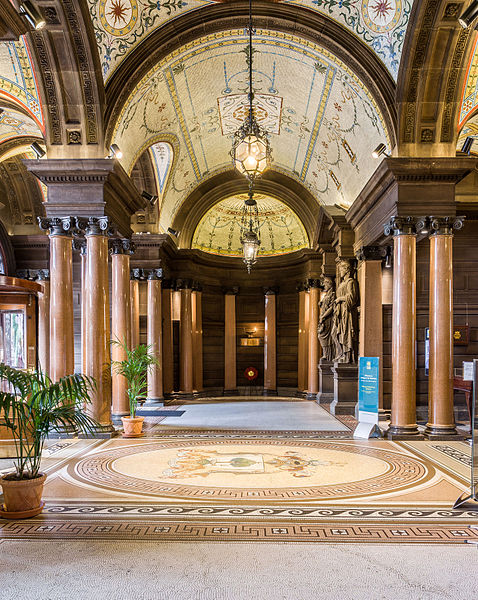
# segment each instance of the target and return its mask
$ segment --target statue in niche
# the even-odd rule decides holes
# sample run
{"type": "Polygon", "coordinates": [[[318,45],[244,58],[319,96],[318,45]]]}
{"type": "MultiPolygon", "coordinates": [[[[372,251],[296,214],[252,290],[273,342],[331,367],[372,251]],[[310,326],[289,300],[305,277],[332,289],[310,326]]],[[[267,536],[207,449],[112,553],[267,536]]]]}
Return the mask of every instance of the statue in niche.
{"type": "Polygon", "coordinates": [[[323,359],[330,362],[334,360],[335,354],[335,345],[332,336],[332,331],[335,300],[335,293],[333,281],[330,277],[323,278],[324,293],[319,303],[320,313],[318,328],[318,336],[322,348],[323,359]]]}
{"type": "Polygon", "coordinates": [[[347,260],[341,260],[338,265],[338,270],[339,280],[336,291],[336,296],[334,304],[334,309],[332,329],[332,336],[335,347],[335,352],[334,361],[348,364],[356,362],[357,352],[358,324],[358,311],[359,297],[358,284],[356,280],[353,276],[351,263],[347,260]]]}

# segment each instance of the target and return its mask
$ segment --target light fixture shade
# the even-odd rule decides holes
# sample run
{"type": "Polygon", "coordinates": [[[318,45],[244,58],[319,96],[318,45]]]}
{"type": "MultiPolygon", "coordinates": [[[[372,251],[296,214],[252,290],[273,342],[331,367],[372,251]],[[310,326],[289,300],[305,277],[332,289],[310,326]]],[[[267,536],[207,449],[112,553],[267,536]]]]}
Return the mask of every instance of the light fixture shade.
{"type": "Polygon", "coordinates": [[[246,265],[248,272],[250,273],[252,265],[254,265],[257,261],[257,256],[259,249],[260,245],[260,241],[257,235],[254,231],[251,230],[244,233],[241,240],[243,248],[243,253],[244,257],[243,260],[246,265]]]}
{"type": "Polygon", "coordinates": [[[265,133],[263,133],[253,117],[252,120],[247,120],[240,129],[236,132],[231,153],[234,165],[239,172],[244,175],[251,181],[262,174],[270,165],[271,161],[271,152],[269,142],[265,133]]]}

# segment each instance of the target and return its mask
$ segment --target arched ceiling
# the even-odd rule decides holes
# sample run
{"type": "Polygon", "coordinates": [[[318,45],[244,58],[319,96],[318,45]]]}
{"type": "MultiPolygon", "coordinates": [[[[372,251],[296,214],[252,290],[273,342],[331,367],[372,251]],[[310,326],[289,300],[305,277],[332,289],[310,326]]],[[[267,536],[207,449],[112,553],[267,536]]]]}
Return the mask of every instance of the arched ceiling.
{"type": "MultiPolygon", "coordinates": [[[[122,62],[143,40],[169,21],[213,3],[209,0],[163,0],[146,2],[137,0],[87,0],[96,36],[103,77],[107,81],[122,62]]],[[[304,7],[311,11],[322,13],[351,31],[374,51],[396,80],[397,77],[404,38],[412,6],[413,0],[342,0],[338,2],[334,0],[287,0],[287,4],[304,7]]]]}
{"type": "Polygon", "coordinates": [[[33,119],[14,109],[5,108],[0,114],[0,144],[6,141],[14,138],[33,137],[41,137],[42,134],[38,125],[33,119]]]}
{"type": "MultiPolygon", "coordinates": [[[[377,166],[371,155],[372,150],[383,141],[390,151],[390,143],[382,115],[375,101],[362,82],[342,61],[321,47],[292,35],[268,30],[257,30],[254,40],[254,87],[258,119],[269,130],[273,152],[273,169],[288,174],[307,187],[321,204],[349,206],[377,166]]],[[[246,36],[244,30],[233,30],[202,37],[173,52],[152,68],[131,93],[116,124],[113,140],[123,151],[122,165],[129,172],[143,151],[161,136],[168,136],[178,144],[177,161],[161,208],[160,225],[166,229],[171,223],[185,197],[198,185],[213,174],[230,169],[231,134],[244,121],[247,86],[247,73],[245,61],[246,36]]]]}
{"type": "MultiPolygon", "coordinates": [[[[199,223],[194,233],[191,248],[215,254],[238,257],[242,257],[242,248],[240,240],[242,209],[248,194],[239,194],[223,199],[212,207],[204,216],[199,223]]],[[[255,198],[258,204],[261,243],[260,256],[270,256],[288,253],[309,247],[309,243],[305,229],[297,215],[287,206],[279,200],[268,195],[256,193],[255,198]]]]}

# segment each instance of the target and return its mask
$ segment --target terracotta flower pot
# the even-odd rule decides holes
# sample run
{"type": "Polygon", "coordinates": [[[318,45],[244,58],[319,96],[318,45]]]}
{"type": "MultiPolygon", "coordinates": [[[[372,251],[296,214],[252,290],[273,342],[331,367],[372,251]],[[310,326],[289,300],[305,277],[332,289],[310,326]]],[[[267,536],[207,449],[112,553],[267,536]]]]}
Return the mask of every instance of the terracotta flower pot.
{"type": "Polygon", "coordinates": [[[34,516],[38,514],[42,511],[44,504],[41,500],[46,474],[39,474],[37,478],[20,480],[9,478],[8,474],[0,480],[4,496],[4,505],[0,511],[0,515],[7,518],[16,519],[26,518],[34,516]]]}
{"type": "Polygon", "coordinates": [[[141,437],[145,434],[142,433],[142,428],[144,420],[144,417],[133,417],[135,418],[127,417],[122,417],[123,429],[124,427],[123,437],[129,437],[127,438],[137,437],[141,437]]]}

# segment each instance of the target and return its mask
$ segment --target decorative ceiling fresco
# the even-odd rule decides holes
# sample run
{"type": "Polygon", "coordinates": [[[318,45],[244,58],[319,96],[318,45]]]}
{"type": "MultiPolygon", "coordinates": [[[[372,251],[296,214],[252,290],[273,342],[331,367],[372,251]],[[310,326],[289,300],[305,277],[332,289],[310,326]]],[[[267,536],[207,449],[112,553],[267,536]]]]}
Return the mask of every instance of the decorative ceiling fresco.
{"type": "MultiPolygon", "coordinates": [[[[255,108],[257,119],[269,131],[273,153],[273,168],[295,178],[311,191],[320,203],[350,205],[377,166],[371,155],[372,150],[382,141],[390,151],[390,144],[383,118],[376,103],[364,85],[347,66],[329,52],[312,43],[284,33],[258,30],[254,40],[254,91],[256,95],[255,108]]],[[[167,230],[183,200],[202,181],[213,174],[231,169],[231,134],[243,121],[247,99],[246,36],[244,30],[234,30],[203,37],[175,51],[154,67],[132,91],[117,121],[112,139],[123,151],[122,164],[129,173],[142,152],[161,136],[178,140],[178,153],[160,214],[160,225],[167,230]]]]}
{"type": "Polygon", "coordinates": [[[161,141],[152,145],[149,149],[155,173],[156,183],[158,194],[161,197],[165,191],[166,187],[173,163],[174,153],[172,145],[170,143],[161,141]]]}
{"type": "MultiPolygon", "coordinates": [[[[243,252],[240,240],[242,208],[248,194],[239,194],[222,200],[211,208],[200,221],[193,236],[191,247],[211,253],[236,257],[243,257],[243,252]]],[[[290,253],[309,246],[306,230],[298,217],[292,210],[279,200],[270,196],[261,194],[255,194],[259,212],[260,234],[261,241],[260,256],[269,256],[290,253]]]]}
{"type": "MultiPolygon", "coordinates": [[[[104,79],[108,80],[125,57],[145,38],[167,22],[181,15],[213,3],[205,0],[106,0],[88,0],[89,7],[97,41],[104,79]]],[[[288,0],[284,3],[294,4],[322,13],[350,30],[375,52],[396,80],[398,73],[403,44],[412,6],[413,0],[288,0]]]]}
{"type": "Polygon", "coordinates": [[[457,149],[461,149],[463,142],[467,136],[478,138],[478,120],[477,116],[473,116],[478,105],[478,38],[476,38],[472,49],[467,67],[466,77],[462,95],[460,113],[459,115],[457,149]]]}
{"type": "Polygon", "coordinates": [[[42,131],[44,131],[42,111],[31,56],[27,44],[22,37],[19,42],[0,42],[0,105],[2,96],[21,105],[33,119],[42,131]]]}
{"type": "Polygon", "coordinates": [[[11,109],[5,109],[0,114],[0,143],[16,137],[29,136],[34,136],[43,137],[40,129],[34,120],[21,113],[18,111],[11,109]]]}

